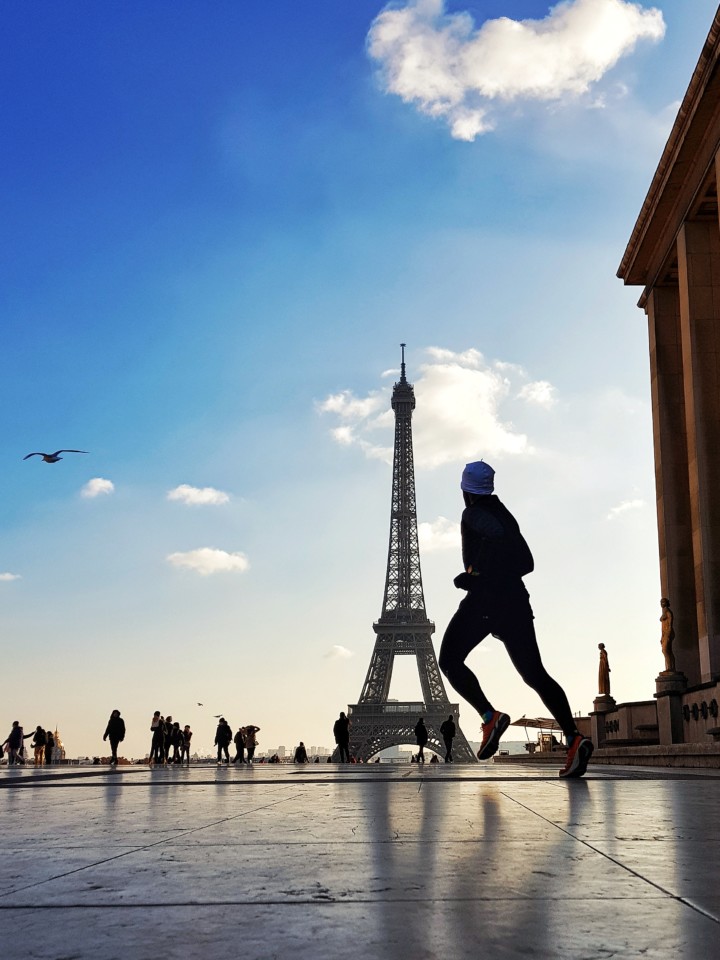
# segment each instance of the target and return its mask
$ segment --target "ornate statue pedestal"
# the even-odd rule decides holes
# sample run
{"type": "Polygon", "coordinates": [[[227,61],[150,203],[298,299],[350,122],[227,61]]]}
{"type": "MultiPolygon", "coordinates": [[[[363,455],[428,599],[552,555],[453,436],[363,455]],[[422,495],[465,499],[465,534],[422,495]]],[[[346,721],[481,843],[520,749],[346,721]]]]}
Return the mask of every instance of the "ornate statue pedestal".
{"type": "Polygon", "coordinates": [[[606,738],[605,715],[616,709],[616,702],[613,697],[608,694],[600,694],[593,700],[593,711],[591,714],[591,736],[594,743],[597,747],[602,746],[606,738]]]}
{"type": "Polygon", "coordinates": [[[610,694],[600,694],[593,700],[593,712],[606,713],[615,710],[617,705],[615,700],[610,694]]]}
{"type": "Polygon", "coordinates": [[[658,722],[660,745],[684,742],[684,734],[682,710],[682,697],[687,688],[687,678],[683,673],[675,671],[662,671],[656,679],[656,693],[658,722]]]}
{"type": "Polygon", "coordinates": [[[676,671],[663,671],[656,677],[656,696],[678,693],[680,694],[684,693],[687,687],[687,678],[683,673],[676,671]]]}

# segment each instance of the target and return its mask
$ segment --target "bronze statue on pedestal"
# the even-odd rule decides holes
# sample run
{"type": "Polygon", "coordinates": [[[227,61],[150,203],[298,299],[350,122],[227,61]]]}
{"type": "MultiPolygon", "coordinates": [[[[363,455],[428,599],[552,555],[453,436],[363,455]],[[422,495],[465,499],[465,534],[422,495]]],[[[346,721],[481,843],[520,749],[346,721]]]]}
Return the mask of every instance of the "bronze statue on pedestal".
{"type": "Polygon", "coordinates": [[[598,692],[600,696],[610,696],[610,670],[608,656],[604,643],[599,643],[598,646],[600,653],[600,657],[598,673],[598,692]]]}
{"type": "Polygon", "coordinates": [[[675,635],[673,624],[674,617],[670,606],[670,602],[668,598],[662,598],[660,602],[662,610],[662,614],[660,620],[662,626],[661,631],[661,647],[665,660],[665,673],[676,673],[676,663],[672,648],[675,635]]]}

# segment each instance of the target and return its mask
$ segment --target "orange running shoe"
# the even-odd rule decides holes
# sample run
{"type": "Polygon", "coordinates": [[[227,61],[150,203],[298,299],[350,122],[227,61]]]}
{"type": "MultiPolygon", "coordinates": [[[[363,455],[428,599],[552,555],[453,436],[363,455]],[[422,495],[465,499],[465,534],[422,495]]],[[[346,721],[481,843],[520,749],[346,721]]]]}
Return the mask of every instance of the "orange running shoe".
{"type": "Polygon", "coordinates": [[[500,739],[510,723],[510,718],[507,714],[495,711],[488,723],[482,724],[483,740],[477,754],[478,760],[486,760],[492,757],[496,752],[499,746],[500,739]]]}
{"type": "Polygon", "coordinates": [[[559,776],[563,778],[577,778],[582,777],[585,773],[594,748],[592,741],[580,734],[576,734],[569,743],[565,767],[559,772],[559,776]]]}

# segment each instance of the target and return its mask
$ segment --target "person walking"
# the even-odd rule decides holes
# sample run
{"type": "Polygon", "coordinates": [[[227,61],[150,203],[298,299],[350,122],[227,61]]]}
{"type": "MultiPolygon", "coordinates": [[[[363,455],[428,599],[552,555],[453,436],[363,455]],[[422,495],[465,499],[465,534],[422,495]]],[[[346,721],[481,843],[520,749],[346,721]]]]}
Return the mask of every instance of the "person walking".
{"type": "Polygon", "coordinates": [[[117,765],[118,760],[117,753],[118,744],[124,740],[126,732],[125,724],[118,709],[114,709],[111,713],[105,732],[103,736],[103,741],[109,740],[111,748],[111,756],[110,765],[117,765]]]}
{"type": "Polygon", "coordinates": [[[350,762],[349,746],[350,732],[349,734],[350,724],[349,718],[341,711],[339,717],[335,722],[333,728],[333,733],[339,752],[339,762],[350,762]]]}
{"type": "Polygon", "coordinates": [[[170,750],[172,743],[174,725],[172,716],[168,715],[164,720],[163,739],[163,759],[165,764],[170,763],[170,750]]]}
{"type": "Polygon", "coordinates": [[[188,767],[190,764],[190,747],[192,736],[192,732],[189,725],[185,725],[182,731],[182,736],[180,762],[181,766],[186,760],[188,767]]]}
{"type": "Polygon", "coordinates": [[[307,752],[303,741],[301,741],[296,749],[294,756],[294,763],[309,763],[307,752]]]}
{"type": "Polygon", "coordinates": [[[419,749],[418,752],[418,762],[425,763],[424,748],[428,741],[428,731],[423,718],[420,717],[414,729],[417,744],[419,749]]]}
{"type": "Polygon", "coordinates": [[[230,763],[229,752],[229,745],[232,741],[233,737],[231,728],[225,718],[221,717],[217,728],[214,742],[217,747],[217,764],[230,763]],[[221,759],[224,753],[225,760],[221,759]]]}
{"type": "Polygon", "coordinates": [[[534,689],[564,732],[568,746],[566,763],[559,775],[563,777],[580,777],[584,774],[593,751],[593,742],[578,731],[564,690],[547,672],[542,662],[537,642],[528,592],[522,578],[534,569],[533,557],[515,519],[494,493],[494,470],[484,460],[466,464],[460,483],[465,505],[461,521],[462,554],[464,571],[454,579],[455,586],[467,592],[447,627],[440,649],[439,666],[454,689],[472,705],[481,716],[483,736],[477,759],[486,760],[496,753],[502,735],[510,724],[510,716],[494,708],[482,690],[476,676],[465,663],[470,652],[491,633],[503,642],[513,664],[525,683],[534,689]]]}
{"type": "Polygon", "coordinates": [[[173,722],[170,734],[170,745],[173,751],[172,758],[172,762],[175,766],[181,763],[181,751],[183,736],[179,721],[173,722]]]}
{"type": "Polygon", "coordinates": [[[22,727],[17,720],[12,722],[12,727],[7,739],[3,745],[7,747],[8,751],[8,765],[24,764],[23,747],[24,740],[35,735],[32,733],[25,735],[22,727]]]}
{"type": "Polygon", "coordinates": [[[45,749],[47,739],[45,730],[39,724],[34,731],[33,738],[31,745],[34,749],[34,766],[42,766],[44,761],[45,749]]]}
{"type": "Polygon", "coordinates": [[[164,735],[165,731],[163,718],[159,711],[155,711],[152,718],[150,728],[152,735],[150,758],[150,765],[164,764],[164,735]]]}
{"type": "Polygon", "coordinates": [[[53,752],[55,745],[55,741],[54,736],[49,727],[46,731],[45,760],[45,765],[51,765],[53,762],[53,752]]]}
{"type": "Polygon", "coordinates": [[[443,738],[446,750],[445,761],[447,763],[453,762],[452,751],[454,737],[456,736],[456,727],[452,714],[450,714],[440,727],[440,733],[443,738]]]}
{"type": "Polygon", "coordinates": [[[245,731],[243,727],[239,727],[235,735],[233,740],[236,750],[236,755],[232,762],[235,764],[239,763],[244,765],[245,745],[245,731]]]}
{"type": "Polygon", "coordinates": [[[247,758],[247,764],[252,766],[255,750],[258,744],[256,735],[260,728],[253,725],[244,726],[245,734],[245,743],[247,758]]]}

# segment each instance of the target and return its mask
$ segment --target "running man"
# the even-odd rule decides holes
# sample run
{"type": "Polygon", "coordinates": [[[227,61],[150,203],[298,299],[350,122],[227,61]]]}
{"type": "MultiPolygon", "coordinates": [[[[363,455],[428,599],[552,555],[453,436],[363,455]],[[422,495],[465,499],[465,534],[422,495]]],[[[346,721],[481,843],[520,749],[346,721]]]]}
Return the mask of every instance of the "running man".
{"type": "Polygon", "coordinates": [[[502,735],[510,724],[510,717],[494,708],[483,692],[475,675],[465,663],[469,654],[489,633],[503,641],[513,664],[524,681],[535,690],[563,731],[568,746],[567,761],[559,776],[567,778],[581,777],[585,772],[593,750],[592,741],[578,732],[565,692],[544,668],[537,643],[528,593],[521,578],[534,570],[533,557],[514,517],[494,494],[494,470],[484,461],[466,464],[461,483],[465,504],[461,524],[462,551],[464,572],[454,579],[455,586],[468,592],[445,631],[439,655],[439,666],[455,690],[481,714],[483,737],[477,759],[487,760],[496,753],[502,735]]]}

